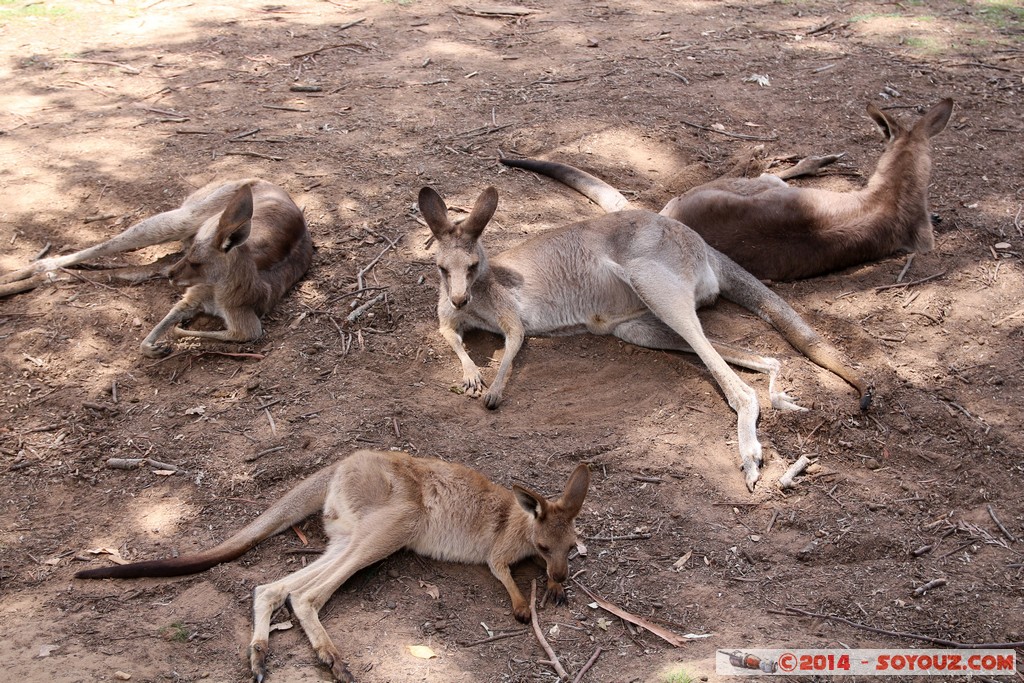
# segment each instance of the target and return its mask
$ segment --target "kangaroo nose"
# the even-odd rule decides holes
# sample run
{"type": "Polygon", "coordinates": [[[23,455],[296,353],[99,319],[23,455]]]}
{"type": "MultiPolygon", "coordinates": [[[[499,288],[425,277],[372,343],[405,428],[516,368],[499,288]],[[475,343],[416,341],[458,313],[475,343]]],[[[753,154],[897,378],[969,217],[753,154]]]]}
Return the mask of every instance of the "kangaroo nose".
{"type": "Polygon", "coordinates": [[[464,295],[459,296],[452,296],[450,297],[452,305],[457,309],[460,309],[465,306],[468,301],[468,296],[464,295]]]}

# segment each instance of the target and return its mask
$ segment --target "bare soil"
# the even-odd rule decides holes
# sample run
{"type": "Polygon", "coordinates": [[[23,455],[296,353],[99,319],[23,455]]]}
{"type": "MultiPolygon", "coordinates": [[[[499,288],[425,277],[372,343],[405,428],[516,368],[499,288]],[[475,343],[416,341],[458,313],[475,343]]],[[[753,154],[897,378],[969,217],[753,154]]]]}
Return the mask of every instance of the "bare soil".
{"type": "MultiPolygon", "coordinates": [[[[0,272],[20,267],[49,243],[53,254],[94,244],[217,178],[260,176],[284,185],[305,209],[317,249],[311,272],[267,320],[265,337],[249,345],[179,343],[174,356],[158,362],[139,356],[138,342],[178,296],[165,281],[116,288],[77,281],[0,300],[0,601],[2,678],[21,681],[154,681],[245,681],[251,589],[301,566],[303,540],[289,531],[236,561],[189,579],[85,583],[71,575],[107,559],[90,551],[106,547],[131,560],[194,551],[223,539],[302,477],[357,447],[396,448],[470,464],[503,484],[522,482],[554,494],[580,459],[593,464],[594,484],[578,525],[589,551],[571,563],[579,582],[629,611],[684,634],[711,634],[679,649],[598,609],[573,585],[569,608],[543,607],[540,621],[573,676],[601,648],[584,681],[684,681],[714,674],[715,649],[751,647],[910,647],[927,643],[779,612],[791,606],[881,628],[967,643],[1024,641],[1022,372],[1024,49],[1021,5],[1003,0],[698,2],[526,3],[524,16],[485,16],[434,0],[248,2],[14,2],[0,1],[0,272]],[[844,161],[807,185],[847,189],[861,186],[883,147],[865,103],[891,107],[906,121],[947,95],[957,106],[948,129],[935,139],[932,209],[939,219],[936,250],[914,259],[900,288],[889,288],[907,263],[904,256],[777,288],[877,384],[875,408],[862,415],[851,387],[806,361],[760,321],[728,304],[705,316],[712,335],[783,359],[785,386],[813,410],[800,414],[765,411],[760,426],[768,460],[762,485],[749,495],[738,470],[734,416],[704,369],[692,359],[591,336],[530,340],[518,360],[503,407],[493,412],[455,391],[457,359],[435,331],[436,276],[426,228],[415,219],[415,193],[428,183],[463,210],[490,184],[503,198],[485,239],[492,251],[600,210],[555,183],[498,166],[497,151],[560,159],[594,171],[654,210],[676,192],[726,173],[754,173],[794,156],[846,151],[844,161]],[[173,475],[107,468],[110,457],[150,457],[187,470],[173,475]],[[786,495],[774,483],[802,453],[817,458],[817,470],[786,495]],[[353,323],[345,317],[380,291],[387,297],[353,323]],[[915,588],[938,577],[948,583],[916,598],[915,588]],[[368,292],[353,294],[363,270],[368,292]]],[[[361,681],[546,681],[555,677],[530,632],[474,647],[488,633],[517,629],[504,591],[485,569],[398,555],[358,575],[325,606],[323,620],[361,681]],[[409,645],[428,645],[438,657],[417,660],[409,645]]],[[[270,681],[325,680],[304,635],[296,628],[273,634],[270,681]]],[[[500,349],[500,339],[481,333],[470,338],[473,354],[484,363],[500,349]]],[[[301,526],[311,549],[324,544],[317,520],[301,526]]],[[[153,248],[113,263],[144,263],[168,251],[153,248]]],[[[528,562],[517,573],[523,586],[543,570],[528,562]]],[[[764,379],[745,374],[765,399],[764,379]]]]}

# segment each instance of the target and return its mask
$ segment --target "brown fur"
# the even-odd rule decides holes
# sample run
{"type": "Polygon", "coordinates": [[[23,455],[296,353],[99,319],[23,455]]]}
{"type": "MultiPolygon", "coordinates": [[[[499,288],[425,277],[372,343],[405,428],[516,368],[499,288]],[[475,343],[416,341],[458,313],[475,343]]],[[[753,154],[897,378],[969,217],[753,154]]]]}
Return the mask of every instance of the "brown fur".
{"type": "Polygon", "coordinates": [[[140,344],[143,354],[154,357],[168,353],[171,348],[161,341],[167,333],[228,341],[250,341],[262,335],[261,319],[306,272],[312,260],[312,243],[301,211],[284,189],[257,178],[210,184],[190,195],[179,208],[149,217],[101,244],[71,254],[38,261],[29,267],[0,277],[0,295],[23,291],[48,280],[58,279],[58,270],[95,258],[180,239],[186,249],[181,259],[169,266],[161,262],[151,266],[108,270],[105,277],[136,281],[158,275],[168,276],[173,284],[187,288],[182,298],[140,344]],[[179,325],[202,313],[222,318],[225,330],[208,331],[184,329],[179,325]]]}
{"type": "MultiPolygon", "coordinates": [[[[837,192],[788,186],[782,178],[813,172],[837,157],[828,157],[807,165],[810,170],[781,176],[763,175],[755,179],[726,178],[701,185],[670,201],[660,212],[688,225],[715,248],[761,279],[785,281],[809,277],[879,259],[900,251],[929,252],[935,244],[928,208],[927,195],[931,169],[931,138],[943,130],[952,114],[953,101],[946,98],[931,108],[908,131],[896,119],[870,104],[867,110],[884,135],[888,145],[865,189],[853,192],[837,192]]],[[[582,171],[559,163],[502,159],[502,163],[548,175],[583,193],[609,212],[629,208],[629,203],[616,189],[582,171]]]]}
{"type": "Polygon", "coordinates": [[[527,335],[612,334],[628,342],[652,348],[695,352],[704,361],[737,415],[738,446],[746,482],[751,491],[759,479],[762,451],[756,428],[759,409],[756,393],[737,376],[726,362],[767,373],[772,405],[779,409],[803,410],[774,385],[781,366],[778,361],[706,339],[696,309],[713,302],[720,294],[764,318],[810,359],[844,378],[860,392],[863,410],[871,401],[871,389],[835,348],[822,339],[785,301],[721,253],[713,249],[683,223],[651,212],[623,211],[544,232],[496,255],[490,264],[479,237],[497,208],[498,194],[494,188],[484,189],[467,219],[455,225],[449,220],[444,200],[431,188],[423,187],[419,194],[419,209],[438,243],[436,260],[440,276],[438,307],[439,331],[457,355],[463,368],[462,389],[472,397],[482,396],[486,408],[498,408],[515,358],[527,335]],[[462,344],[463,331],[476,328],[503,335],[506,345],[497,371],[486,392],[480,370],[462,344]]]}
{"type": "Polygon", "coordinates": [[[568,554],[575,546],[574,521],[583,504],[591,477],[585,464],[577,465],[562,495],[553,501],[516,484],[511,491],[495,484],[473,469],[436,459],[414,457],[402,452],[359,451],[302,481],[253,522],[216,547],[195,555],[80,571],[75,577],[88,579],[175,576],[195,573],[238,557],[253,546],[322,508],[329,543],[321,557],[305,568],[275,582],[256,587],[254,601],[254,630],[249,659],[255,681],[265,678],[271,615],[287,600],[319,656],[338,681],[353,681],[340,653],[319,621],[318,610],[353,573],[404,548],[439,560],[487,564],[509,593],[515,618],[524,622],[530,619],[529,604],[512,579],[510,565],[531,556],[539,556],[547,564],[548,590],[557,605],[567,602],[562,585],[568,578],[568,554]]]}

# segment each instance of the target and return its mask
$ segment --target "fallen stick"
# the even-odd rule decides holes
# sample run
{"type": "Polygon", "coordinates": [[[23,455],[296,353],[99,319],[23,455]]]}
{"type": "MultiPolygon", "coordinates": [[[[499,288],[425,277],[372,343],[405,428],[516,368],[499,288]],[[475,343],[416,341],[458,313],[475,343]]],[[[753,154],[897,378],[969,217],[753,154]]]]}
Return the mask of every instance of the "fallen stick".
{"type": "Polygon", "coordinates": [[[346,322],[353,322],[363,315],[368,309],[385,298],[385,293],[382,292],[352,311],[346,318],[346,322]]]}
{"type": "Polygon", "coordinates": [[[886,285],[878,286],[874,288],[875,292],[896,288],[910,287],[915,285],[924,283],[943,276],[947,273],[944,270],[926,277],[916,280],[903,283],[898,283],[886,285]]]}
{"type": "Polygon", "coordinates": [[[377,256],[357,273],[357,280],[358,288],[362,290],[366,288],[364,281],[364,277],[380,260],[388,251],[397,247],[398,240],[399,238],[393,241],[385,237],[389,243],[377,256]]]}
{"type": "Polygon", "coordinates": [[[548,662],[554,669],[558,675],[560,680],[564,681],[569,679],[569,675],[558,660],[557,656],[544,636],[540,625],[536,610],[536,578],[531,583],[531,595],[530,604],[531,622],[535,636],[546,653],[548,657],[548,662]]]}
{"type": "Polygon", "coordinates": [[[771,137],[756,136],[731,132],[701,125],[683,119],[679,119],[680,123],[701,130],[743,140],[758,141],[775,141],[779,138],[775,136],[771,137]]]}
{"type": "Polygon", "coordinates": [[[780,488],[784,490],[794,487],[794,478],[801,473],[807,468],[811,461],[806,455],[802,455],[796,462],[794,462],[780,478],[778,482],[780,488]]]}
{"type": "Polygon", "coordinates": [[[574,579],[573,583],[585,593],[603,609],[658,636],[675,647],[680,647],[689,642],[690,639],[685,636],[681,636],[669,630],[630,613],[600,597],[593,593],[574,579]]]}
{"type": "Polygon", "coordinates": [[[939,578],[928,581],[914,590],[914,597],[922,597],[926,592],[934,588],[943,586],[947,584],[947,580],[943,578],[939,578]]]}
{"type": "Polygon", "coordinates": [[[173,464],[165,463],[148,458],[111,458],[107,460],[106,465],[111,468],[128,470],[135,469],[144,464],[155,469],[183,473],[187,471],[173,464]]]}
{"type": "Polygon", "coordinates": [[[765,610],[769,613],[790,616],[803,616],[842,623],[860,629],[879,634],[918,640],[952,648],[973,649],[1014,649],[1024,647],[1024,641],[997,643],[964,643],[908,632],[886,630],[866,625],[838,616],[807,611],[793,607],[786,607],[785,610],[765,610]]]}
{"type": "MultiPolygon", "coordinates": [[[[320,47],[310,51],[293,55],[295,59],[311,56],[321,52],[351,45],[351,43],[344,43],[342,44],[328,45],[320,47]]],[[[347,23],[339,27],[335,30],[342,31],[357,25],[365,21],[365,17],[347,23]]]]}
{"type": "Polygon", "coordinates": [[[128,73],[137,75],[142,73],[141,71],[126,64],[111,61],[101,60],[82,59],[72,58],[67,58],[62,61],[76,63],[111,66],[119,68],[128,73]]]}
{"type": "Polygon", "coordinates": [[[1016,542],[1015,536],[1009,532],[1003,524],[998,518],[992,505],[988,503],[987,510],[992,520],[1007,539],[1012,542],[1016,542]]]}
{"type": "Polygon", "coordinates": [[[497,634],[484,639],[470,642],[460,642],[458,643],[461,647],[468,648],[508,638],[526,634],[531,629],[524,629],[526,628],[497,634]]]}
{"type": "Polygon", "coordinates": [[[597,647],[594,653],[582,668],[574,679],[572,683],[580,683],[586,673],[595,663],[602,652],[603,651],[601,647],[597,647]]]}

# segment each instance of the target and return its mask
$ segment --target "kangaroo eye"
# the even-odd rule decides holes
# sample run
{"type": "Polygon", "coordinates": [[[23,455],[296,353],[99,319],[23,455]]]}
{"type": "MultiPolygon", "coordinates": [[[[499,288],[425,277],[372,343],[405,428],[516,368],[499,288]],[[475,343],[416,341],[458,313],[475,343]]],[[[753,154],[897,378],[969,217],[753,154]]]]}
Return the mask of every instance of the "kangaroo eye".
{"type": "Polygon", "coordinates": [[[444,277],[448,277],[449,273],[448,269],[444,267],[440,266],[438,268],[440,272],[444,277]]]}
{"type": "Polygon", "coordinates": [[[479,263],[475,263],[468,266],[468,270],[471,274],[472,273],[476,271],[479,263]]]}
{"type": "Polygon", "coordinates": [[[542,544],[538,544],[537,546],[538,550],[542,553],[547,554],[551,551],[550,550],[549,546],[542,544]]]}

